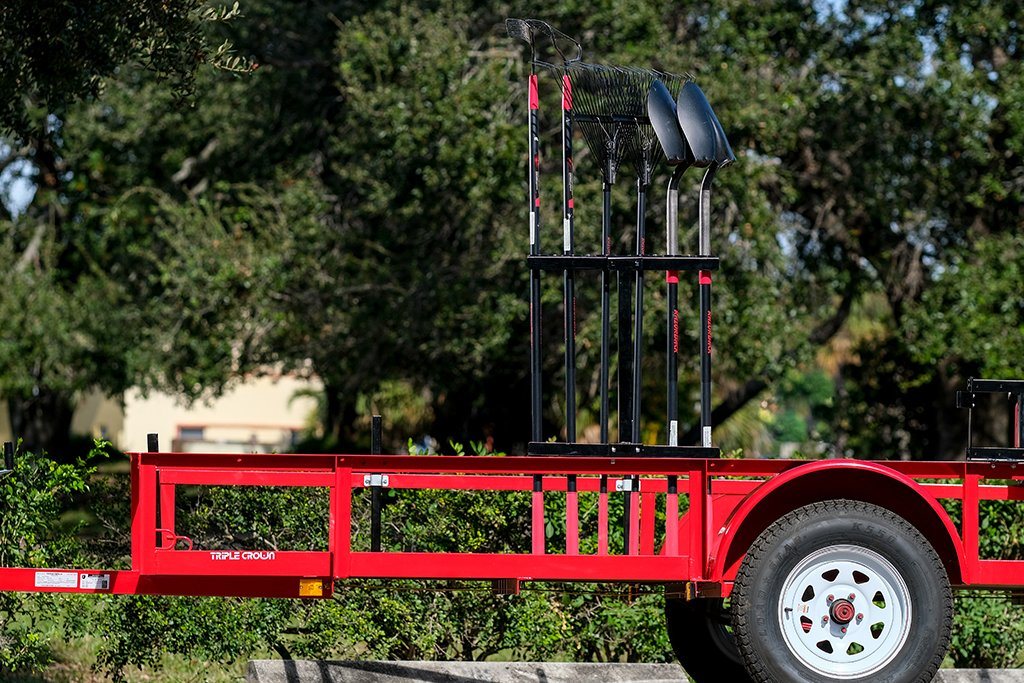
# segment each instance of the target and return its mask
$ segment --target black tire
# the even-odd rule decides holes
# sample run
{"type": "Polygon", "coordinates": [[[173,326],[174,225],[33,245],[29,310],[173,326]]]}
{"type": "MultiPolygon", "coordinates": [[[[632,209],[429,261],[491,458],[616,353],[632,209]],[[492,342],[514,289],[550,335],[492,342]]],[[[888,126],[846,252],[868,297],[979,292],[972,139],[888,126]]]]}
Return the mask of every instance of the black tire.
{"type": "Polygon", "coordinates": [[[665,613],[669,638],[674,652],[681,665],[696,683],[748,683],[752,680],[747,674],[731,631],[727,630],[731,616],[720,599],[696,599],[688,601],[680,598],[666,598],[665,613]]]}
{"type": "Polygon", "coordinates": [[[930,683],[946,653],[950,642],[953,604],[947,573],[933,547],[910,523],[887,509],[847,499],[804,506],[782,517],[765,530],[751,546],[737,575],[731,600],[738,648],[751,678],[759,683],[858,681],[877,683],[930,683]]]}

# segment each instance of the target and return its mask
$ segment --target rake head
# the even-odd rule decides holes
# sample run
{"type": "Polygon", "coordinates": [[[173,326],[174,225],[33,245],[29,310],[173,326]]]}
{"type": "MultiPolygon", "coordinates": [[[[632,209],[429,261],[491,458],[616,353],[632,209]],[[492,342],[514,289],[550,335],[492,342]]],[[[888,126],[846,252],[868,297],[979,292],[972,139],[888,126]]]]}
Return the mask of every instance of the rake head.
{"type": "Polygon", "coordinates": [[[617,67],[595,64],[575,63],[563,70],[572,88],[573,115],[575,123],[582,133],[592,153],[600,164],[603,178],[606,183],[614,183],[621,161],[627,150],[633,126],[633,107],[629,99],[628,85],[623,77],[623,73],[617,67]]]}
{"type": "Polygon", "coordinates": [[[658,79],[668,88],[671,95],[675,97],[684,83],[693,79],[687,74],[679,75],[644,69],[622,67],[632,109],[634,123],[625,153],[625,159],[634,172],[640,184],[645,187],[650,184],[656,166],[665,156],[647,112],[647,98],[651,87],[658,79]]]}
{"type": "Polygon", "coordinates": [[[521,40],[529,45],[531,50],[531,58],[535,66],[555,67],[554,63],[537,59],[538,47],[548,43],[550,47],[559,58],[562,65],[580,61],[582,57],[582,47],[578,41],[556,29],[542,20],[532,19],[507,18],[505,22],[507,34],[511,37],[521,40]]]}

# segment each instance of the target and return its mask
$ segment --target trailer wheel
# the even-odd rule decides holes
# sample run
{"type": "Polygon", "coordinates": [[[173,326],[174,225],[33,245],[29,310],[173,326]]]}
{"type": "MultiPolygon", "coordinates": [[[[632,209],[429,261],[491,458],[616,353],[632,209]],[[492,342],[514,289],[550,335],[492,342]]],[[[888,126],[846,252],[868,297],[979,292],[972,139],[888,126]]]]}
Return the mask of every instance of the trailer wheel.
{"type": "Polygon", "coordinates": [[[695,683],[718,683],[722,681],[733,683],[749,683],[752,679],[747,675],[730,627],[730,614],[720,599],[694,599],[689,601],[679,598],[666,598],[665,614],[669,638],[674,652],[680,663],[695,683]]]}
{"type": "Polygon", "coordinates": [[[953,603],[945,567],[928,541],[910,523],[883,507],[842,499],[800,507],[775,522],[759,536],[747,553],[735,580],[732,603],[738,648],[752,678],[760,683],[784,681],[884,681],[888,683],[930,683],[950,644],[953,603]]]}

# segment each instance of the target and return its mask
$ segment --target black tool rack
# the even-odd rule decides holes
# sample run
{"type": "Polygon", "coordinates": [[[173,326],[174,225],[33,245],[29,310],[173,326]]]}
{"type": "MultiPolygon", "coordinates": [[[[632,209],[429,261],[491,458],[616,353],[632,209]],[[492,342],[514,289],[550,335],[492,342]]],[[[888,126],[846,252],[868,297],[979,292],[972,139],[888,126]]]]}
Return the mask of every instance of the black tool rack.
{"type": "Polygon", "coordinates": [[[1002,380],[969,378],[966,391],[957,391],[957,408],[968,408],[968,445],[966,453],[967,460],[1024,460],[1024,380],[1002,380]],[[973,445],[973,410],[977,407],[977,394],[1002,394],[1006,394],[1011,404],[1012,418],[1014,426],[1012,440],[1014,446],[1004,447],[977,447],[973,445]]]}
{"type": "Polygon", "coordinates": [[[645,69],[583,63],[580,43],[538,19],[510,19],[505,22],[509,35],[530,45],[531,67],[528,83],[528,209],[530,221],[530,248],[527,263],[530,273],[530,374],[531,436],[527,454],[554,456],[651,456],[715,458],[721,454],[711,443],[711,387],[712,341],[711,276],[719,267],[719,259],[710,253],[710,186],[717,169],[736,160],[717,119],[699,88],[686,76],[645,69]],[[599,443],[578,443],[576,424],[576,275],[582,271],[601,273],[601,315],[599,423],[599,443]],[[666,272],[666,445],[644,444],[640,433],[643,341],[644,276],[647,271],[666,272]],[[562,252],[546,253],[541,247],[540,151],[538,66],[549,71],[561,82],[561,202],[562,252]],[[564,442],[543,442],[542,407],[541,274],[561,275],[562,293],[565,411],[564,442]],[[677,300],[680,273],[697,273],[700,331],[697,353],[700,367],[700,446],[679,446],[678,393],[679,315],[677,300]],[[578,125],[597,160],[602,178],[601,254],[580,254],[575,250],[574,127],[578,125]],[[611,254],[611,189],[621,161],[636,168],[636,213],[635,254],[611,254]],[[679,177],[689,167],[705,168],[698,203],[698,255],[679,255],[677,210],[679,177]],[[653,171],[662,158],[675,168],[667,188],[665,255],[647,255],[646,207],[653,171]],[[609,399],[611,358],[610,303],[613,273],[617,281],[618,297],[617,365],[618,443],[612,443],[609,399]],[[539,57],[537,48],[551,49],[560,59],[552,62],[539,57]],[[677,114],[677,98],[685,100],[686,117],[677,114]],[[672,158],[666,156],[666,138],[671,142],[672,158]],[[666,82],[676,85],[677,94],[670,92],[666,82]],[[658,120],[651,115],[652,97],[658,120]]]}
{"type": "MultiPolygon", "coordinates": [[[[646,271],[713,272],[719,269],[720,257],[685,255],[676,256],[656,255],[540,255],[527,256],[527,265],[532,272],[563,273],[567,271],[603,271],[607,273],[625,274],[646,271]]],[[[594,443],[533,441],[528,444],[527,454],[538,456],[627,457],[673,457],[718,458],[721,453],[718,447],[687,446],[635,443],[625,441],[610,443],[594,443]]],[[[625,406],[621,400],[629,402],[635,400],[628,385],[624,386],[620,379],[620,434],[624,427],[621,413],[628,412],[628,402],[625,406]]],[[[629,328],[629,323],[620,319],[620,327],[629,328]]]]}

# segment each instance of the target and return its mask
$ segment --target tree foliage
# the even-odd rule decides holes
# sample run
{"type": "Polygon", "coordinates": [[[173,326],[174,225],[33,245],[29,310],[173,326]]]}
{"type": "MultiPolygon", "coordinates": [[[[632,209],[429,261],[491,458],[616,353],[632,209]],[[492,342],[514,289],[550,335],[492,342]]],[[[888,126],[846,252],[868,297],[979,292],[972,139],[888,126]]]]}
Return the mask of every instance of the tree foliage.
{"type": "Polygon", "coordinates": [[[7,327],[1,344],[9,360],[0,379],[0,390],[6,400],[12,429],[30,445],[64,456],[68,448],[73,407],[84,391],[95,388],[117,396],[140,379],[131,372],[133,347],[125,335],[115,336],[110,331],[131,327],[133,315],[122,309],[132,302],[122,293],[137,289],[138,276],[118,278],[109,265],[125,258],[125,251],[103,251],[111,246],[95,239],[96,216],[117,197],[87,180],[95,179],[74,157],[78,151],[96,165],[110,164],[101,149],[78,149],[69,138],[66,123],[76,105],[93,103],[113,78],[153,80],[181,111],[188,106],[199,68],[208,63],[227,71],[248,72],[252,66],[248,59],[233,54],[230,41],[215,42],[225,23],[238,17],[238,6],[216,7],[197,1],[168,3],[146,1],[127,3],[7,2],[0,34],[0,136],[0,190],[4,195],[0,215],[4,227],[3,257],[14,286],[4,294],[0,308],[13,313],[27,334],[7,327]]]}
{"type": "MultiPolygon", "coordinates": [[[[442,438],[494,434],[507,448],[525,441],[526,349],[522,207],[524,56],[500,32],[504,9],[487,5],[316,3],[297,13],[286,3],[260,0],[230,22],[208,21],[201,38],[212,45],[226,38],[263,67],[242,80],[204,71],[194,73],[195,107],[183,110],[157,69],[119,68],[102,93],[47,117],[30,158],[36,195],[24,215],[9,223],[11,261],[32,265],[55,310],[73,309],[80,290],[105,277],[95,316],[99,329],[133,328],[134,343],[107,343],[79,334],[68,345],[33,341],[45,362],[14,364],[3,381],[19,426],[70,410],[77,387],[164,386],[192,397],[216,392],[242,373],[273,366],[318,374],[325,383],[324,429],[334,445],[359,443],[357,405],[389,386],[403,385],[430,403],[428,429],[442,438]],[[230,240],[206,238],[200,226],[234,230],[230,240]],[[214,259],[235,255],[246,267],[214,265],[214,259]],[[125,319],[119,305],[150,309],[125,319]]],[[[943,334],[940,296],[971,301],[965,280],[948,276],[964,262],[990,273],[997,250],[978,248],[989,237],[1015,254],[1020,245],[997,241],[1020,227],[1020,56],[1011,4],[991,3],[977,9],[924,1],[907,4],[855,2],[824,6],[785,2],[767,11],[734,1],[711,11],[703,4],[557,5],[545,12],[560,28],[584,38],[589,59],[695,72],[725,122],[741,160],[716,181],[714,242],[724,261],[715,289],[719,423],[794,372],[813,372],[819,351],[852,325],[850,314],[869,296],[884,300],[888,331],[830,367],[838,401],[870,420],[871,405],[885,405],[896,428],[866,432],[837,411],[829,430],[841,444],[836,453],[885,457],[955,452],[963,434],[949,429],[952,388],[980,367],[962,334],[943,334]],[[918,359],[905,381],[862,383],[869,359],[887,348],[897,357],[918,359]]],[[[578,296],[581,425],[592,423],[597,409],[597,286],[583,278],[578,296]]],[[[545,293],[545,433],[557,437],[562,420],[558,294],[553,280],[545,293]]],[[[545,244],[557,244],[557,127],[550,80],[544,91],[542,185],[545,244]]],[[[599,180],[591,156],[579,145],[577,207],[580,249],[597,250],[599,180]]],[[[645,339],[645,435],[663,440],[660,335],[645,339]]],[[[616,185],[615,249],[630,252],[632,200],[628,181],[616,185]]],[[[1018,355],[995,344],[984,371],[1019,372],[1018,355]]],[[[651,285],[646,330],[660,330],[661,288],[651,285]]],[[[692,300],[684,300],[684,350],[697,345],[692,300]]],[[[1012,301],[1013,271],[1001,271],[995,295],[1012,301]]],[[[697,389],[693,364],[684,364],[684,396],[697,389]]],[[[651,215],[661,214],[660,192],[652,192],[651,215]]],[[[692,226],[695,202],[687,201],[682,216],[692,226]]]]}
{"type": "MultiPolygon", "coordinates": [[[[184,256],[187,267],[171,276],[182,288],[195,277],[204,296],[236,302],[214,308],[197,327],[184,318],[174,352],[149,375],[180,391],[215,391],[237,373],[277,363],[325,380],[325,430],[336,443],[356,443],[360,400],[398,381],[429,400],[433,423],[421,425],[444,439],[492,433],[508,448],[525,440],[525,283],[521,252],[523,56],[501,37],[497,10],[464,5],[369,7],[322,4],[301,18],[271,2],[253,3],[232,27],[232,40],[266,67],[246,79],[200,78],[196,109],[183,117],[150,78],[131,77],[112,85],[103,104],[80,108],[67,120],[67,157],[86,197],[115,198],[141,184],[167,193],[156,220],[177,229],[199,251],[212,246],[188,226],[251,208],[235,245],[242,255],[275,243],[278,258],[263,257],[242,293],[227,281],[208,277],[206,255],[184,256]],[[203,339],[212,332],[237,336],[230,356],[203,339]],[[289,207],[284,231],[275,204],[289,207]],[[231,189],[259,183],[262,194],[231,189]]],[[[872,422],[871,406],[885,406],[893,430],[865,430],[838,410],[826,430],[844,444],[836,452],[875,456],[954,453],[962,434],[950,429],[950,392],[968,370],[935,315],[940,289],[963,293],[964,280],[946,277],[964,259],[992,258],[996,250],[976,252],[975,239],[1019,227],[1013,203],[1020,121],[1012,113],[1020,62],[1006,11],[993,6],[977,12],[987,38],[976,40],[963,9],[922,2],[898,7],[872,2],[821,8],[795,2],[764,11],[736,2],[709,13],[703,6],[600,6],[585,14],[570,3],[551,9],[553,22],[584,38],[590,58],[695,72],[714,103],[742,159],[715,183],[715,244],[724,259],[715,297],[720,420],[793,372],[812,372],[820,348],[849,326],[864,297],[881,296],[890,323],[884,338],[854,343],[882,344],[900,359],[918,358],[900,382],[873,382],[866,361],[877,353],[841,357],[832,369],[836,400],[872,422]],[[947,342],[921,357],[924,338],[947,342]]],[[[581,280],[579,307],[581,420],[592,423],[596,413],[598,333],[596,286],[581,280]]],[[[545,293],[546,433],[557,436],[561,418],[558,294],[552,281],[545,293]]],[[[596,248],[600,182],[583,145],[578,155],[577,211],[580,249],[596,248]]],[[[645,348],[645,434],[661,440],[661,341],[652,333],[645,348]]],[[[130,243],[144,243],[121,199],[120,221],[101,209],[85,223],[121,242],[105,261],[113,271],[130,243]]],[[[615,249],[630,251],[631,193],[625,181],[616,187],[615,249]]],[[[557,157],[544,153],[542,196],[557,196],[557,157]]],[[[652,285],[646,330],[660,330],[661,289],[652,285]]],[[[542,108],[545,151],[558,144],[553,107],[542,108]]],[[[542,240],[559,241],[553,202],[545,202],[542,240]]],[[[697,344],[690,303],[684,300],[684,350],[697,344]]],[[[1018,372],[1014,354],[993,344],[1003,372],[1018,372]]],[[[696,373],[684,364],[684,393],[696,392],[696,373]]],[[[684,224],[693,224],[695,204],[684,202],[684,224]]],[[[661,213],[660,193],[652,193],[652,216],[661,213]]]]}
{"type": "MultiPolygon", "coordinates": [[[[76,535],[82,526],[62,527],[58,521],[61,513],[73,499],[86,490],[88,480],[93,471],[80,464],[58,464],[43,455],[19,453],[16,473],[0,480],[0,566],[81,566],[84,556],[76,535]]],[[[44,633],[51,625],[75,625],[75,613],[65,595],[0,592],[0,670],[35,670],[49,662],[50,651],[44,633]]]]}
{"type": "Polygon", "coordinates": [[[4,4],[4,21],[0,29],[0,92],[6,94],[0,106],[0,133],[13,133],[18,138],[29,139],[37,133],[39,114],[61,113],[77,101],[99,95],[105,79],[114,76],[124,65],[134,65],[160,76],[178,96],[188,96],[192,91],[197,68],[208,62],[240,70],[247,68],[246,61],[230,55],[230,43],[212,46],[206,24],[229,20],[238,15],[238,2],[228,9],[211,6],[203,0],[190,0],[172,3],[141,0],[130,2],[91,2],[86,5],[68,0],[44,3],[16,0],[4,4]]]}

